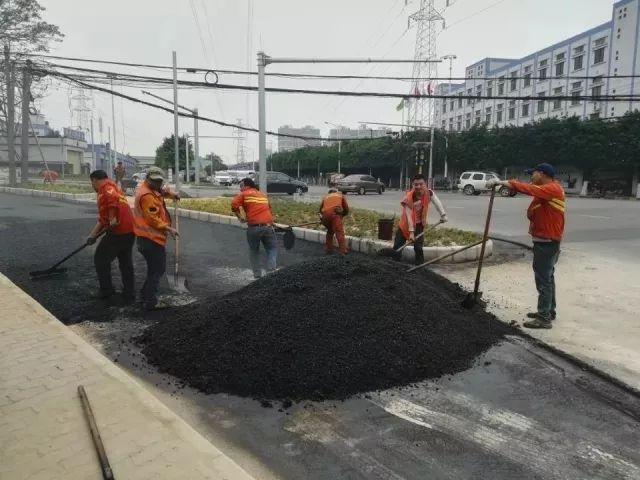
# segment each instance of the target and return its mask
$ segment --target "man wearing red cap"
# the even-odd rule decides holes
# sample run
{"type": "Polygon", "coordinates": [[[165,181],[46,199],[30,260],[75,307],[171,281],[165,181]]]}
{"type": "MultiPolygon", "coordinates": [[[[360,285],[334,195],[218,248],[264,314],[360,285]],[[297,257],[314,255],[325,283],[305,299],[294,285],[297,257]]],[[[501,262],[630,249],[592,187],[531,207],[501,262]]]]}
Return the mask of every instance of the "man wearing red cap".
{"type": "Polygon", "coordinates": [[[565,193],[561,185],[555,179],[555,171],[552,165],[544,162],[525,172],[531,175],[531,184],[515,180],[503,181],[494,180],[487,182],[487,188],[493,188],[498,185],[504,185],[512,190],[534,197],[527,211],[527,216],[530,222],[529,232],[532,237],[534,254],[533,267],[538,295],[537,311],[526,314],[530,320],[523,324],[528,328],[551,328],[551,323],[556,317],[555,266],[558,260],[560,252],[560,243],[563,237],[565,221],[565,193]]]}

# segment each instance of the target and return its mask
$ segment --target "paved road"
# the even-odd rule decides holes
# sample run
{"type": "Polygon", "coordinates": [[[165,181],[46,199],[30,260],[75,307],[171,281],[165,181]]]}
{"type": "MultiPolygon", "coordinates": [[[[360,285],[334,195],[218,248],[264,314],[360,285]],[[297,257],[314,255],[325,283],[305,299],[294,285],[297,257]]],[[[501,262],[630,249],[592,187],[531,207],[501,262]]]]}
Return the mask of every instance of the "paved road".
{"type": "MultiPolygon", "coordinates": [[[[567,201],[566,244],[578,244],[585,253],[595,253],[625,258],[637,262],[640,245],[640,201],[593,199],[570,197],[567,201]]],[[[458,193],[438,193],[447,211],[451,226],[456,228],[479,231],[483,230],[488,202],[488,195],[476,196],[468,196],[458,193]]],[[[492,222],[492,232],[499,235],[521,239],[527,239],[528,224],[524,215],[531,198],[521,195],[511,198],[497,197],[494,206],[494,214],[492,222]]],[[[399,203],[403,195],[396,191],[387,191],[383,195],[369,194],[365,196],[348,195],[349,204],[355,207],[372,209],[390,214],[398,214],[399,203]]],[[[310,190],[310,197],[319,197],[326,189],[313,186],[310,190]]]]}
{"type": "MultiPolygon", "coordinates": [[[[96,212],[92,207],[0,194],[0,270],[40,301],[55,315],[73,321],[90,320],[72,327],[138,379],[157,396],[258,479],[360,479],[571,479],[575,478],[640,479],[639,400],[550,353],[516,337],[487,351],[470,370],[453,376],[338,402],[302,402],[284,412],[263,408],[254,400],[225,395],[204,395],[178,386],[178,382],[144,363],[131,339],[151,321],[122,308],[109,308],[83,297],[95,283],[89,250],[71,262],[69,276],[49,281],[29,282],[25,272],[39,264],[47,264],[83,238],[96,212]]],[[[184,265],[195,278],[190,277],[194,295],[215,307],[217,298],[250,282],[242,229],[184,220],[181,224],[185,249],[184,265]]],[[[284,263],[299,262],[319,252],[318,246],[302,243],[283,258],[284,263]]]]}

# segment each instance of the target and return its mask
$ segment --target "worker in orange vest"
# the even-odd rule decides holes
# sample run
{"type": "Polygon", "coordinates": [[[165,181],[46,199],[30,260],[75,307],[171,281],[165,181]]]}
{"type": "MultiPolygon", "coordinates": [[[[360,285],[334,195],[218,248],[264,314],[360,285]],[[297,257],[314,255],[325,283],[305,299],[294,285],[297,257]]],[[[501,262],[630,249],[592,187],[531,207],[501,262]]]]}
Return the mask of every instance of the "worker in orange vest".
{"type": "Polygon", "coordinates": [[[143,256],[147,264],[147,276],[142,289],[142,297],[143,305],[146,310],[155,310],[170,307],[157,299],[159,283],[166,270],[166,244],[167,236],[177,237],[178,233],[171,225],[171,220],[164,198],[179,199],[178,195],[163,187],[165,176],[163,170],[155,166],[148,169],[145,180],[138,185],[135,192],[134,215],[134,226],[138,250],[143,256]]]}
{"type": "Polygon", "coordinates": [[[252,178],[244,178],[239,182],[240,193],[233,198],[231,208],[238,219],[243,223],[247,223],[247,241],[249,245],[250,261],[255,279],[262,278],[262,271],[259,250],[261,242],[266,252],[267,258],[266,269],[268,273],[276,270],[277,258],[277,240],[273,224],[273,216],[267,195],[260,191],[252,178]]]}
{"type": "Polygon", "coordinates": [[[549,163],[543,163],[525,171],[531,175],[531,183],[526,183],[515,180],[503,181],[493,180],[487,182],[487,188],[493,188],[499,185],[505,186],[513,190],[533,197],[532,201],[527,210],[527,217],[530,222],[529,233],[532,237],[533,245],[533,267],[536,286],[538,293],[537,311],[526,314],[529,319],[523,325],[528,328],[543,328],[548,329],[552,327],[552,321],[556,319],[555,266],[559,258],[560,250],[560,245],[564,232],[566,206],[564,189],[555,179],[555,169],[549,163]]]}
{"type": "MultiPolygon", "coordinates": [[[[429,205],[433,203],[440,216],[440,221],[445,224],[448,220],[444,207],[435,193],[427,187],[427,182],[425,176],[421,174],[416,174],[412,180],[412,189],[405,196],[401,203],[402,211],[400,218],[398,230],[396,232],[393,249],[396,250],[403,246],[406,242],[412,243],[414,248],[416,265],[424,264],[424,254],[423,250],[424,242],[424,237],[417,238],[423,231],[427,224],[429,205]]],[[[397,252],[395,256],[397,260],[401,260],[401,252],[397,252]]]]}
{"type": "Polygon", "coordinates": [[[98,278],[100,289],[97,298],[106,299],[115,294],[111,276],[111,264],[117,257],[123,285],[122,296],[125,303],[129,304],[135,302],[134,273],[132,251],[135,241],[133,217],[128,203],[124,194],[108,176],[104,170],[95,170],[89,176],[93,188],[97,193],[98,220],[86,240],[87,245],[93,245],[102,232],[107,231],[96,249],[94,255],[94,263],[98,278]]]}
{"type": "Polygon", "coordinates": [[[343,223],[343,219],[349,212],[349,208],[345,196],[335,188],[330,188],[327,195],[323,199],[320,205],[319,214],[321,222],[327,230],[325,241],[325,252],[329,254],[333,253],[334,247],[334,235],[338,242],[339,252],[344,255],[348,252],[343,223]]]}

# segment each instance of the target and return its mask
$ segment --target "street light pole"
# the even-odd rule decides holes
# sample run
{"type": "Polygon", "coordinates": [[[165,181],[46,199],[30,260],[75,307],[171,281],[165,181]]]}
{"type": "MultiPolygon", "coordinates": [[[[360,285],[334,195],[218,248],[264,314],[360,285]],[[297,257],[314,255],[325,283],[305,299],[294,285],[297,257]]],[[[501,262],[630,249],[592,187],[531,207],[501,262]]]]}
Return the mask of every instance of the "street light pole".
{"type": "Polygon", "coordinates": [[[173,71],[173,86],[174,120],[174,151],[175,169],[174,173],[175,177],[175,181],[176,193],[179,193],[180,184],[179,171],[179,126],[178,103],[177,73],[177,56],[176,51],[172,51],[173,71]]]}
{"type": "MultiPolygon", "coordinates": [[[[451,98],[452,88],[452,67],[453,61],[457,59],[457,55],[447,55],[441,58],[449,61],[449,81],[448,94],[451,98]]],[[[446,148],[445,152],[444,171],[444,177],[446,181],[448,173],[448,140],[445,135],[445,144],[446,148]]],[[[443,99],[443,103],[447,101],[446,99],[443,99]]]]}
{"type": "Polygon", "coordinates": [[[259,134],[259,155],[260,171],[265,173],[260,175],[260,189],[266,192],[266,123],[265,100],[265,67],[270,64],[275,63],[303,64],[326,63],[330,64],[341,63],[408,63],[412,64],[419,63],[441,63],[440,59],[433,60],[397,59],[374,59],[370,58],[358,59],[330,59],[308,58],[274,58],[267,55],[262,51],[257,54],[258,72],[258,82],[259,134]]]}
{"type": "MultiPolygon", "coordinates": [[[[113,133],[113,146],[112,150],[113,154],[113,158],[112,162],[111,169],[115,168],[117,161],[117,149],[116,130],[115,115],[114,96],[112,92],[111,96],[112,115],[113,133]]],[[[113,75],[111,78],[111,90],[114,91],[113,84],[113,75]]]]}
{"type": "Polygon", "coordinates": [[[195,139],[194,141],[195,169],[195,186],[199,185],[200,158],[199,155],[199,140],[198,117],[198,110],[196,107],[193,111],[194,115],[194,135],[195,139]]]}
{"type": "Polygon", "coordinates": [[[185,180],[185,184],[188,184],[190,179],[189,164],[189,137],[188,133],[185,133],[185,151],[186,169],[185,180]]]}

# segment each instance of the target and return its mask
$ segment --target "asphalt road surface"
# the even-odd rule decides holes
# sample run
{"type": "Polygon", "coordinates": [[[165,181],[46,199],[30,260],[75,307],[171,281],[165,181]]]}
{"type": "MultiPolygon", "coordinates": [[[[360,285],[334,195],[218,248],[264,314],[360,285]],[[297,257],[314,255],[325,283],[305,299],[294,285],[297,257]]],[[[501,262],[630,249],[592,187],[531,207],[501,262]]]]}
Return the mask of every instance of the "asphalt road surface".
{"type": "MultiPolygon", "coordinates": [[[[44,267],[83,240],[94,219],[95,208],[27,197],[0,194],[0,270],[59,317],[73,316],[74,321],[82,321],[83,311],[88,319],[72,327],[147,386],[152,392],[257,478],[316,479],[640,479],[640,399],[520,337],[513,337],[483,354],[472,368],[453,376],[337,402],[295,404],[287,410],[261,407],[257,401],[223,394],[205,395],[180,386],[180,382],[156,371],[142,359],[132,339],[152,321],[132,311],[85,298],[89,289],[95,285],[89,248],[70,263],[68,276],[37,282],[29,282],[26,272],[36,267],[44,267]]],[[[197,301],[211,301],[250,282],[244,232],[234,227],[186,221],[181,222],[185,269],[197,301]]],[[[284,265],[320,254],[321,246],[298,242],[294,251],[281,255],[284,265]]],[[[458,201],[482,203],[482,197],[458,201]]],[[[142,272],[139,257],[135,267],[142,272]]]]}
{"type": "MultiPolygon", "coordinates": [[[[578,244],[583,251],[624,258],[637,262],[640,245],[640,201],[628,200],[614,200],[567,197],[567,204],[565,244],[578,244]]],[[[483,231],[488,205],[488,194],[477,196],[466,196],[461,193],[438,192],[450,220],[449,226],[466,230],[483,231]]],[[[528,240],[528,224],[525,213],[531,199],[523,194],[508,198],[497,197],[494,206],[491,228],[492,233],[518,240],[528,240]]],[[[348,194],[348,203],[354,207],[365,208],[391,214],[399,215],[399,203],[402,198],[402,193],[395,191],[388,191],[381,195],[369,194],[362,196],[348,194]]],[[[325,188],[311,187],[309,195],[317,198],[326,192],[325,188]]]]}

